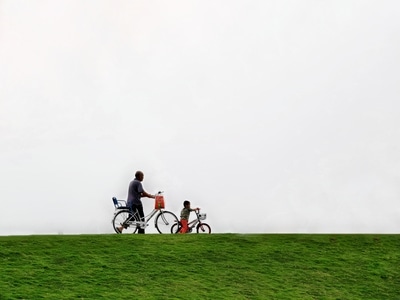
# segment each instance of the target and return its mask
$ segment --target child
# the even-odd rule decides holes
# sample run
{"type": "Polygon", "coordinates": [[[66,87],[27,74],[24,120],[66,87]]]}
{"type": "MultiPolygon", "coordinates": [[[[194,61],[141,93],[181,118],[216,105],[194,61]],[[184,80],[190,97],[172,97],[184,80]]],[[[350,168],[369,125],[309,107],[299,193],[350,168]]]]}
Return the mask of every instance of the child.
{"type": "Polygon", "coordinates": [[[186,199],[183,203],[184,207],[181,211],[180,217],[180,221],[182,226],[180,232],[178,233],[187,233],[188,229],[188,222],[190,214],[191,211],[200,210],[200,208],[191,209],[190,206],[190,202],[187,200],[186,199]]]}

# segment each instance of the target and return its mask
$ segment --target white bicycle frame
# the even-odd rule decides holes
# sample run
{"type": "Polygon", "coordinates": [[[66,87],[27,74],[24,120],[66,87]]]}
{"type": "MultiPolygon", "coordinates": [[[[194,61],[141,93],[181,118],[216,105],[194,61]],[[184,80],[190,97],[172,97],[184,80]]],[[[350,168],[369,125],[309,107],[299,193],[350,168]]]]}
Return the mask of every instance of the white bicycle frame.
{"type": "MultiPolygon", "coordinates": [[[[163,209],[152,209],[154,210],[144,217],[144,221],[129,220],[127,223],[127,224],[135,226],[139,226],[142,228],[143,228],[147,227],[149,222],[157,213],[157,211],[159,215],[160,213],[162,217],[164,222],[167,224],[165,225],[169,225],[168,221],[163,217],[163,209]]],[[[137,211],[131,213],[136,214],[137,214],[139,218],[141,218],[140,217],[137,211]]],[[[156,218],[154,221],[154,225],[156,225],[156,218]]]]}
{"type": "Polygon", "coordinates": [[[197,218],[196,216],[196,219],[193,220],[188,223],[188,226],[191,230],[193,228],[198,224],[196,223],[200,223],[200,222],[197,218]]]}
{"type": "Polygon", "coordinates": [[[196,216],[196,218],[188,223],[188,228],[190,231],[191,232],[194,227],[195,229],[195,227],[198,223],[202,223],[200,219],[199,218],[199,212],[195,212],[196,216]]]}

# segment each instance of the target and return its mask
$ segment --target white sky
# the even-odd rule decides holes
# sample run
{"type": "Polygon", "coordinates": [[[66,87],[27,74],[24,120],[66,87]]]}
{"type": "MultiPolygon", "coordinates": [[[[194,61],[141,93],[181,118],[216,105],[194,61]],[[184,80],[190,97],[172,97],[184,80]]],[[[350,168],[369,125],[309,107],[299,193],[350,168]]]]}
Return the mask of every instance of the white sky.
{"type": "MultiPolygon", "coordinates": [[[[112,233],[111,219],[114,211],[111,198],[125,199],[129,182],[137,169],[145,173],[144,187],[148,192],[165,191],[167,209],[179,214],[184,199],[203,209],[214,232],[265,233],[348,233],[400,233],[400,138],[400,1],[281,1],[240,1],[236,0],[190,1],[0,1],[0,235],[76,233],[112,233]]],[[[152,210],[153,200],[144,199],[146,214],[152,210]]]]}

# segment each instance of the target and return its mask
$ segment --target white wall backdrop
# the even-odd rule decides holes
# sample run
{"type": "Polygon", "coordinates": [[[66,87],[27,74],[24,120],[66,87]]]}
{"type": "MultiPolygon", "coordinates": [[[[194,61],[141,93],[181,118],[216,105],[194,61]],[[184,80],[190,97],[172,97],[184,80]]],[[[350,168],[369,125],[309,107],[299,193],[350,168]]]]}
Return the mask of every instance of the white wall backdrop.
{"type": "MultiPolygon", "coordinates": [[[[111,220],[113,209],[111,197],[126,198],[128,185],[137,169],[145,173],[144,187],[149,193],[164,190],[167,208],[178,214],[185,198],[208,213],[208,222],[216,233],[236,232],[241,233],[400,233],[400,100],[400,1],[311,1],[243,1],[237,0],[197,1],[83,1],[5,0],[0,5],[0,235],[112,233],[111,220]]],[[[146,213],[152,209],[152,200],[144,199],[146,213]]]]}

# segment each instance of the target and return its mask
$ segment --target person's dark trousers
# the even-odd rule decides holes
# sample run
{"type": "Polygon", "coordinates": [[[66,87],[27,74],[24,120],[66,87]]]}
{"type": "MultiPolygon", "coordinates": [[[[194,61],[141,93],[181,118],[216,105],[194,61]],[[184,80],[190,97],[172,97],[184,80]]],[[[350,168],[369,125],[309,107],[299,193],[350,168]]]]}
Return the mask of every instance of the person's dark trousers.
{"type": "MultiPolygon", "coordinates": [[[[133,212],[134,211],[138,210],[137,211],[141,219],[141,221],[145,221],[144,217],[144,213],[143,206],[141,205],[135,205],[135,203],[132,207],[133,212]]],[[[145,232],[145,230],[139,227],[138,229],[138,233],[140,234],[144,234],[145,232]]]]}

